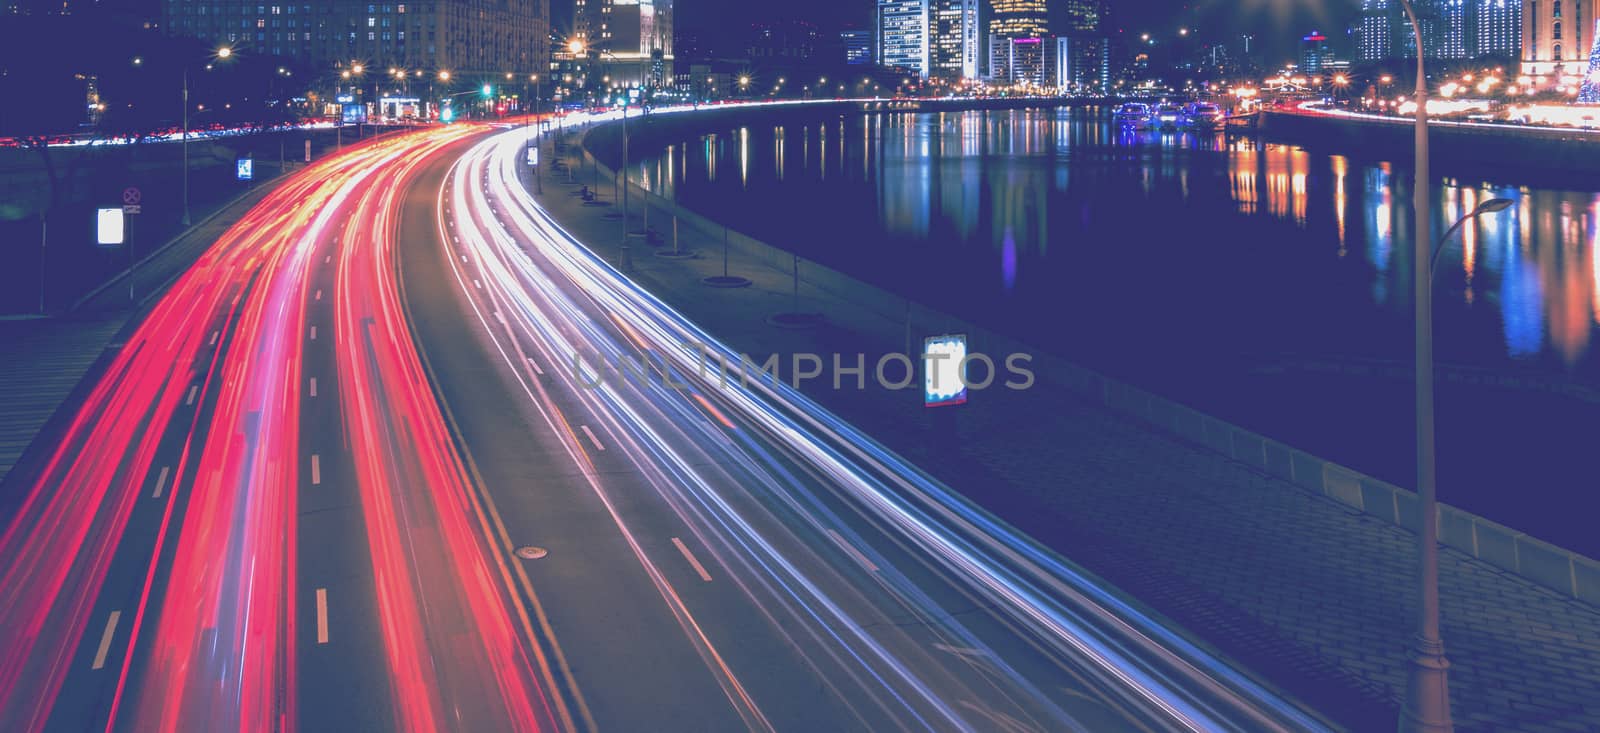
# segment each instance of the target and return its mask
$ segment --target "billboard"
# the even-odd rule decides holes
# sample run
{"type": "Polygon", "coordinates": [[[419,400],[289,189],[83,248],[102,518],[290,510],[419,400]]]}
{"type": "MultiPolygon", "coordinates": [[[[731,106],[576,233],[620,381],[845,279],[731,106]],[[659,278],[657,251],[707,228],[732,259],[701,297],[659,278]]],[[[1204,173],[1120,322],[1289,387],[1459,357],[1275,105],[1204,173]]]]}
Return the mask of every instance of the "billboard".
{"type": "Polygon", "coordinates": [[[956,334],[926,338],[924,352],[924,395],[926,408],[962,404],[966,402],[968,391],[965,380],[965,362],[968,352],[966,334],[956,334]]]}
{"type": "Polygon", "coordinates": [[[123,244],[125,240],[125,215],[123,208],[97,208],[97,245],[104,247],[115,247],[123,244]]]}
{"type": "Polygon", "coordinates": [[[365,105],[357,103],[346,103],[342,105],[342,122],[345,124],[364,124],[367,120],[367,111],[365,105]]]}

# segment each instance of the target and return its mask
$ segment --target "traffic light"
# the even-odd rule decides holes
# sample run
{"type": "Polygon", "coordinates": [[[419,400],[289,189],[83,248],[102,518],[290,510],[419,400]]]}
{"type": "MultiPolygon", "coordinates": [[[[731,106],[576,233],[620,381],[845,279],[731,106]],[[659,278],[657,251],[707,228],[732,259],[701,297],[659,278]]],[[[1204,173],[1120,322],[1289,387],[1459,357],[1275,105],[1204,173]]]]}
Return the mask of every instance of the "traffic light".
{"type": "Polygon", "coordinates": [[[493,96],[493,87],[489,84],[484,84],[481,91],[483,96],[487,98],[493,96]]]}

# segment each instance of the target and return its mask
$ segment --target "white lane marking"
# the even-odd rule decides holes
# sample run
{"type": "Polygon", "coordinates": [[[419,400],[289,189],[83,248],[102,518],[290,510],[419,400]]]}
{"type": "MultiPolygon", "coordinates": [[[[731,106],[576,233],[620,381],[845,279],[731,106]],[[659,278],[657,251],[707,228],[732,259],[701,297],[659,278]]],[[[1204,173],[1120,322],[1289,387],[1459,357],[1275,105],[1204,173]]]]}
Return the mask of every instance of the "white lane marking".
{"type": "Polygon", "coordinates": [[[320,301],[322,298],[323,290],[320,289],[315,292],[315,300],[320,301]]]}
{"type": "Polygon", "coordinates": [[[508,324],[506,317],[500,311],[495,311],[494,315],[499,322],[503,324],[508,324]]]}
{"type": "Polygon", "coordinates": [[[315,397],[318,395],[317,386],[317,377],[311,377],[309,383],[309,393],[311,397],[315,397]]]}
{"type": "Polygon", "coordinates": [[[188,405],[192,405],[196,396],[198,388],[197,386],[192,386],[188,393],[185,404],[188,405]]]}
{"type": "Polygon", "coordinates": [[[311,457],[311,462],[312,484],[317,485],[321,483],[320,464],[320,456],[314,453],[311,457]]]}
{"type": "Polygon", "coordinates": [[[877,572],[878,568],[861,552],[842,537],[838,532],[830,528],[825,530],[835,542],[858,562],[870,572],[877,572]]]}
{"type": "Polygon", "coordinates": [[[151,498],[160,498],[163,492],[165,484],[169,476],[170,470],[170,466],[163,466],[159,474],[158,480],[151,498]]]}
{"type": "Polygon", "coordinates": [[[606,450],[605,446],[601,443],[592,431],[587,425],[579,425],[582,430],[601,452],[606,450]]]}
{"type": "Polygon", "coordinates": [[[112,611],[109,617],[92,664],[92,669],[98,670],[104,667],[111,643],[113,639],[116,627],[119,622],[121,611],[112,611]]]}
{"type": "Polygon", "coordinates": [[[482,285],[480,280],[476,279],[474,279],[475,286],[479,289],[482,289],[482,285]]]}
{"type": "Polygon", "coordinates": [[[328,631],[327,606],[327,592],[326,588],[317,588],[316,593],[317,633],[317,644],[327,644],[329,636],[328,631]]]}
{"type": "Polygon", "coordinates": [[[670,540],[692,566],[703,581],[710,582],[712,578],[704,567],[691,552],[689,548],[678,537],[674,537],[670,540]]]}
{"type": "Polygon", "coordinates": [[[532,357],[526,359],[537,375],[541,375],[541,376],[545,374],[538,364],[532,357]]]}
{"type": "Polygon", "coordinates": [[[309,335],[310,340],[316,340],[317,336],[317,327],[311,325],[309,335]]]}
{"type": "Polygon", "coordinates": [[[331,254],[325,257],[325,264],[331,262],[331,254]]]}
{"type": "Polygon", "coordinates": [[[215,345],[217,341],[221,331],[214,331],[211,335],[208,345],[215,345]]]}
{"type": "Polygon", "coordinates": [[[461,258],[463,263],[465,263],[469,262],[468,258],[466,255],[462,255],[461,258]]]}

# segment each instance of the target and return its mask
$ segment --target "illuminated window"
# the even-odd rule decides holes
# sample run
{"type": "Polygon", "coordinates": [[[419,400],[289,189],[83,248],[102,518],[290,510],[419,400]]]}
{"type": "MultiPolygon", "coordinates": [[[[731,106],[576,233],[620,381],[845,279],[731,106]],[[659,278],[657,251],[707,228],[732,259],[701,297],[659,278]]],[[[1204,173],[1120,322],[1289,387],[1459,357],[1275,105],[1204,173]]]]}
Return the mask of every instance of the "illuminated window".
{"type": "Polygon", "coordinates": [[[1559,20],[1553,23],[1552,30],[1552,40],[1560,40],[1563,38],[1562,31],[1562,24],[1559,20]]]}

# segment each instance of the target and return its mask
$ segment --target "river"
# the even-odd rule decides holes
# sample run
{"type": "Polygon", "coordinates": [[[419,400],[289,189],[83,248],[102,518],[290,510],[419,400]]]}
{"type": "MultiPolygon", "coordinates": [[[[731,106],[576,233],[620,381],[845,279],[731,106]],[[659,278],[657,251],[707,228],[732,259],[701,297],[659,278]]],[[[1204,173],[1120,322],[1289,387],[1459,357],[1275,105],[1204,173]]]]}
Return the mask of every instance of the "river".
{"type": "MultiPolygon", "coordinates": [[[[634,170],[652,189],[748,234],[938,308],[960,315],[1321,456],[1407,487],[1415,484],[1411,391],[1411,197],[1408,165],[1361,155],[1202,134],[1121,131],[1101,109],[1080,109],[847,115],[833,121],[707,129],[643,157],[634,170]]],[[[1600,556],[1594,459],[1600,414],[1600,177],[1590,191],[1541,187],[1537,170],[1492,180],[1451,171],[1433,187],[1436,233],[1489,197],[1512,198],[1512,208],[1468,224],[1445,246],[1436,280],[1436,351],[1440,362],[1439,433],[1441,500],[1594,557],[1600,556]]]]}

